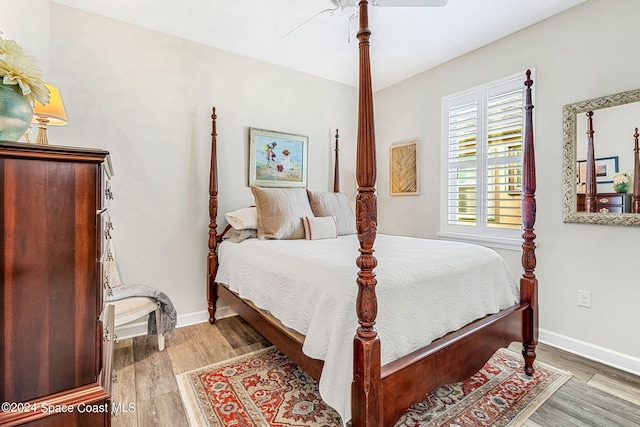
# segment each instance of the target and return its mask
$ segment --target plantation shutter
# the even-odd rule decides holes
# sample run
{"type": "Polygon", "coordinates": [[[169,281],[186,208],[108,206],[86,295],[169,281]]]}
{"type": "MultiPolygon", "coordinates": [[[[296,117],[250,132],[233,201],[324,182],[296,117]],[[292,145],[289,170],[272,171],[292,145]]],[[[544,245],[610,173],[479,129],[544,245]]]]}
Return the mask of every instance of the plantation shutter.
{"type": "Polygon", "coordinates": [[[447,109],[447,222],[448,226],[480,229],[471,233],[485,234],[486,229],[521,229],[522,140],[524,115],[523,110],[523,87],[521,75],[493,85],[484,87],[448,100],[447,109]]]}
{"type": "Polygon", "coordinates": [[[486,169],[485,181],[486,201],[485,219],[487,227],[512,228],[521,229],[521,201],[523,138],[523,86],[521,77],[488,88],[486,96],[486,169]]]}
{"type": "Polygon", "coordinates": [[[477,201],[478,175],[478,110],[479,100],[477,94],[473,93],[450,100],[448,112],[448,183],[447,188],[448,224],[476,226],[478,207],[477,201]]]}

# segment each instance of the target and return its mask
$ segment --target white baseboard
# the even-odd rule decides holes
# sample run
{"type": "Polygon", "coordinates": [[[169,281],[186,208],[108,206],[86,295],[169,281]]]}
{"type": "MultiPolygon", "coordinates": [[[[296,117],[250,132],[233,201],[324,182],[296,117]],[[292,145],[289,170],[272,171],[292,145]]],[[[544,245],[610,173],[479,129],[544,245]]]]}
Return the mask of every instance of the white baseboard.
{"type": "MultiPolygon", "coordinates": [[[[145,316],[145,318],[116,327],[116,335],[119,340],[146,335],[147,333],[147,321],[145,316]]],[[[207,310],[179,315],[178,314],[176,328],[207,322],[209,318],[209,314],[207,310]]],[[[237,314],[229,306],[224,306],[216,309],[216,318],[219,319],[233,316],[237,314]]]]}
{"type": "Polygon", "coordinates": [[[635,357],[566,336],[540,328],[539,333],[539,341],[543,343],[578,355],[586,358],[636,375],[640,375],[640,358],[635,357]]]}

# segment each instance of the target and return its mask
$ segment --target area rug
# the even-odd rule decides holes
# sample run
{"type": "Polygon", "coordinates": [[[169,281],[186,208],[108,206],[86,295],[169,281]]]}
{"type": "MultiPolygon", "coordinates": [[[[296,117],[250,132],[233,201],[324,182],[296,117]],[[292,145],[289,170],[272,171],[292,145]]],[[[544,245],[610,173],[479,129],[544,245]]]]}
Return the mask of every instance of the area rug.
{"type": "MultiPolygon", "coordinates": [[[[191,426],[240,427],[258,426],[291,427],[341,427],[342,423],[338,414],[324,403],[319,395],[317,382],[273,346],[259,351],[182,374],[177,377],[180,392],[191,426]]],[[[497,352],[478,373],[465,381],[441,387],[428,394],[424,401],[411,407],[394,426],[428,427],[445,426],[457,427],[476,426],[519,426],[550,396],[570,378],[570,374],[536,361],[536,373],[532,378],[522,374],[522,356],[503,348],[497,352]]]]}

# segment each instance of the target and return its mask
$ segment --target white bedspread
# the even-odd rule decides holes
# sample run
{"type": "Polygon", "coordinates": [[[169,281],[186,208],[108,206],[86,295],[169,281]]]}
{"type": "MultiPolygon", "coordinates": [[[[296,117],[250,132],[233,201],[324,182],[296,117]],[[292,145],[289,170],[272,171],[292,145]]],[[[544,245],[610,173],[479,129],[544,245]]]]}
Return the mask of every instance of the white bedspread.
{"type": "MultiPolygon", "coordinates": [[[[358,325],[355,307],[357,267],[355,261],[359,247],[356,234],[327,240],[247,240],[239,244],[223,242],[219,250],[220,263],[216,279],[258,306],[269,311],[285,325],[305,335],[303,351],[306,355],[325,361],[320,383],[320,393],[325,402],[337,410],[345,423],[351,418],[352,342],[358,325]]],[[[376,326],[381,342],[383,365],[426,345],[435,339],[459,328],[470,322],[515,304],[519,300],[517,283],[505,262],[495,251],[481,246],[445,241],[378,235],[374,247],[378,265],[375,271],[377,280],[378,314],[376,326]]]]}

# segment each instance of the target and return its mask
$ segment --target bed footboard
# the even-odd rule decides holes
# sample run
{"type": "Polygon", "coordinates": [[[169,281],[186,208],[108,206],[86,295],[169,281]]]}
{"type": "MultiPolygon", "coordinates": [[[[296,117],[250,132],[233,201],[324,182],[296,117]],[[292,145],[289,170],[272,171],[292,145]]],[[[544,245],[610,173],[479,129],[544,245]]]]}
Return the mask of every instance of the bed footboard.
{"type": "Polygon", "coordinates": [[[384,426],[392,426],[411,405],[423,401],[427,393],[440,386],[464,380],[479,371],[486,362],[500,348],[508,347],[511,342],[523,341],[524,328],[530,307],[526,304],[519,304],[493,315],[488,316],[435,341],[426,347],[382,367],[382,388],[386,397],[384,401],[384,426]]]}

